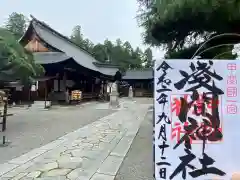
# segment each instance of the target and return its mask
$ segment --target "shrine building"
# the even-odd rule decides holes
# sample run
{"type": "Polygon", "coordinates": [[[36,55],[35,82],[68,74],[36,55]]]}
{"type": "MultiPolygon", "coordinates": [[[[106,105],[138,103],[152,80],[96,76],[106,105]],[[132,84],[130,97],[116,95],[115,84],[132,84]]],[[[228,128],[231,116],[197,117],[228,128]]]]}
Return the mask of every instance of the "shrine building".
{"type": "MultiPolygon", "coordinates": [[[[98,62],[91,54],[73,42],[67,37],[54,30],[48,25],[32,16],[31,17],[32,19],[25,33],[19,41],[28,51],[32,52],[36,63],[41,64],[45,70],[45,75],[41,77],[36,77],[36,86],[38,87],[35,93],[33,93],[32,100],[43,100],[47,98],[50,98],[55,101],[65,101],[65,92],[68,91],[78,90],[82,91],[82,97],[88,99],[96,98],[100,92],[105,93],[107,83],[112,81],[115,75],[119,70],[118,66],[98,62]]],[[[140,71],[127,71],[123,77],[123,80],[128,82],[133,87],[135,96],[151,96],[153,89],[153,78],[152,69],[140,71]]],[[[16,90],[22,101],[28,98],[28,88],[16,90]]]]}

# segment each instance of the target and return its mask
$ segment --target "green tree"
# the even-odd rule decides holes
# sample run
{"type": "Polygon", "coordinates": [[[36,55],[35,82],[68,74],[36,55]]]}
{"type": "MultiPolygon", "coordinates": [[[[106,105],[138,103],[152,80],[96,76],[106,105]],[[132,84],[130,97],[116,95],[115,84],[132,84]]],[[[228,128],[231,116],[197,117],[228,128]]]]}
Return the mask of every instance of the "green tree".
{"type": "Polygon", "coordinates": [[[85,39],[82,33],[81,27],[82,26],[78,25],[74,27],[71,35],[70,38],[72,41],[85,50],[90,53],[93,53],[94,44],[87,38],[85,39]]]}
{"type": "Polygon", "coordinates": [[[128,55],[124,50],[120,44],[113,46],[111,50],[111,53],[109,54],[110,58],[110,62],[113,62],[111,63],[116,64],[122,66],[123,68],[127,68],[127,66],[126,62],[128,58],[128,55]]]}
{"type": "Polygon", "coordinates": [[[83,35],[81,31],[81,26],[78,25],[74,27],[72,31],[72,33],[70,37],[71,40],[75,43],[81,47],[83,47],[84,43],[83,35]]]}
{"type": "MultiPolygon", "coordinates": [[[[236,53],[232,53],[232,49],[235,47],[232,45],[231,46],[215,48],[210,51],[207,51],[202,54],[200,54],[202,60],[203,59],[213,58],[222,59],[234,59],[238,56],[237,55],[236,53]],[[221,53],[222,52],[224,53],[221,53]]],[[[196,52],[199,47],[199,45],[197,44],[195,45],[193,45],[190,47],[183,48],[179,50],[171,51],[170,51],[165,54],[165,58],[168,59],[176,59],[180,58],[184,59],[188,59],[192,58],[193,54],[196,52]]]]}
{"type": "Polygon", "coordinates": [[[113,43],[107,39],[106,39],[103,44],[99,44],[95,45],[93,49],[93,53],[96,59],[102,62],[105,62],[120,66],[120,69],[124,71],[128,69],[136,69],[143,68],[142,64],[146,61],[145,56],[141,49],[138,47],[134,50],[129,42],[127,41],[123,43],[119,38],[115,42],[117,43],[113,43]]]}
{"type": "Polygon", "coordinates": [[[124,48],[131,56],[133,52],[133,49],[131,45],[127,40],[123,45],[124,48]]]}
{"type": "Polygon", "coordinates": [[[93,54],[94,57],[99,61],[104,63],[108,63],[116,65],[119,65],[122,70],[131,69],[142,68],[142,64],[145,60],[144,61],[144,56],[141,49],[137,47],[135,51],[129,42],[127,41],[123,43],[119,37],[114,43],[107,39],[105,40],[103,44],[97,43],[99,44],[94,45],[91,41],[83,36],[80,26],[75,26],[73,29],[72,35],[70,36],[71,40],[87,51],[93,54]]]}
{"type": "Polygon", "coordinates": [[[116,45],[120,47],[122,46],[122,42],[121,39],[118,38],[116,41],[116,45]]]}
{"type": "Polygon", "coordinates": [[[5,28],[14,34],[18,40],[22,35],[23,35],[26,30],[28,20],[23,14],[19,13],[13,12],[9,17],[6,23],[5,28]]]}
{"type": "Polygon", "coordinates": [[[88,38],[84,39],[82,45],[84,49],[91,53],[93,53],[94,44],[88,39],[86,39],[88,38]]]}
{"type": "MultiPolygon", "coordinates": [[[[184,54],[191,51],[195,47],[199,47],[207,38],[224,33],[239,33],[240,30],[238,22],[240,19],[240,1],[236,0],[221,1],[217,0],[198,0],[200,1],[192,0],[138,0],[141,6],[141,13],[138,17],[141,26],[144,27],[145,31],[144,35],[145,43],[155,46],[160,46],[167,50],[167,57],[171,57],[172,54],[177,55],[181,55],[184,50],[184,54]]],[[[235,43],[239,42],[240,38],[234,37],[224,37],[207,44],[204,49],[217,45],[222,44],[235,43]]],[[[206,58],[211,58],[214,56],[223,52],[229,51],[233,46],[224,46],[214,49],[213,49],[201,55],[206,58]]],[[[228,53],[225,57],[234,58],[235,54],[228,53]]]]}
{"type": "Polygon", "coordinates": [[[130,69],[138,69],[142,68],[142,65],[144,61],[143,58],[143,53],[142,51],[138,46],[133,53],[132,56],[130,63],[130,69]]]}
{"type": "Polygon", "coordinates": [[[112,42],[107,39],[104,41],[105,51],[106,55],[107,53],[107,59],[111,61],[111,57],[113,49],[114,46],[112,42]]]}
{"type": "Polygon", "coordinates": [[[109,59],[108,58],[106,52],[106,47],[103,45],[99,43],[100,44],[95,45],[93,48],[93,54],[95,58],[99,61],[104,63],[105,62],[109,59]]]}
{"type": "Polygon", "coordinates": [[[11,34],[8,30],[1,28],[0,29],[0,79],[1,81],[12,80],[20,80],[25,83],[25,82],[29,82],[33,77],[38,76],[39,76],[44,73],[44,71],[43,67],[39,65],[34,63],[33,57],[31,53],[27,52],[18,42],[12,33],[11,34]]]}
{"type": "Polygon", "coordinates": [[[153,61],[153,57],[152,50],[149,48],[147,48],[144,53],[144,60],[145,66],[143,67],[148,68],[152,67],[153,61]]]}

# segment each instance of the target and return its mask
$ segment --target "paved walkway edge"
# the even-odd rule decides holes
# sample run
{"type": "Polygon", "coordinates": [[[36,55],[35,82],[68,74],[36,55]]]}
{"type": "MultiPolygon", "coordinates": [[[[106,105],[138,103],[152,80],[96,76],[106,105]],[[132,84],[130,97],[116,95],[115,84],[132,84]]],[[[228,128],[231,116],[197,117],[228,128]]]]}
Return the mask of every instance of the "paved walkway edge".
{"type": "Polygon", "coordinates": [[[102,165],[102,167],[98,169],[98,170],[93,176],[90,180],[115,180],[115,178],[125,158],[131,147],[133,142],[137,135],[139,131],[143,120],[144,120],[147,113],[146,111],[146,113],[140,122],[135,130],[136,131],[127,132],[126,136],[123,137],[114,149],[109,155],[102,165]],[[105,166],[112,166],[112,169],[115,169],[111,172],[105,171],[103,170],[105,166]],[[121,148],[124,147],[126,148],[121,148]],[[114,160],[115,158],[115,162],[114,160]]]}

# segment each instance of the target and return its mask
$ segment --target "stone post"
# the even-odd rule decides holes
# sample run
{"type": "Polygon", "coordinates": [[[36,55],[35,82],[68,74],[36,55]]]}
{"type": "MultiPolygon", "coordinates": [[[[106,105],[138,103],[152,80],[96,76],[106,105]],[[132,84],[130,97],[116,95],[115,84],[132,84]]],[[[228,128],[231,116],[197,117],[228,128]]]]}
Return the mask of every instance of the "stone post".
{"type": "Polygon", "coordinates": [[[117,85],[117,83],[115,82],[113,83],[112,84],[110,96],[110,102],[109,103],[110,107],[118,108],[120,106],[119,104],[119,100],[118,97],[119,99],[119,94],[117,88],[118,90],[117,85]]]}
{"type": "Polygon", "coordinates": [[[129,92],[128,96],[131,100],[133,97],[133,90],[131,85],[129,88],[129,92]]]}
{"type": "Polygon", "coordinates": [[[69,90],[67,88],[64,93],[66,94],[64,94],[65,96],[65,103],[68,104],[70,103],[70,96],[72,95],[69,95],[69,90]]]}

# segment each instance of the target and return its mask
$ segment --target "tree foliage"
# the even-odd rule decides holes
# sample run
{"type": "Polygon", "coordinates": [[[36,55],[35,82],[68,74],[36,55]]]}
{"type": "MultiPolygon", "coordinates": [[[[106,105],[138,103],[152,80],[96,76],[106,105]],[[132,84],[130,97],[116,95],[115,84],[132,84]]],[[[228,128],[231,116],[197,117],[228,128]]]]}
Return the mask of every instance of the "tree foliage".
{"type": "Polygon", "coordinates": [[[23,14],[19,13],[13,12],[9,17],[6,23],[5,28],[11,32],[16,36],[16,39],[18,39],[23,35],[25,31],[27,26],[27,22],[28,20],[23,14]]]}
{"type": "Polygon", "coordinates": [[[0,76],[0,80],[17,80],[17,79],[22,81],[25,82],[29,81],[32,77],[40,75],[44,72],[42,66],[35,64],[33,58],[32,54],[28,52],[19,44],[14,35],[7,30],[2,28],[0,28],[0,76]]]}
{"type": "Polygon", "coordinates": [[[0,28],[0,81],[10,81],[19,80],[25,83],[30,83],[33,77],[42,75],[44,73],[44,69],[41,65],[35,64],[34,60],[33,55],[24,48],[19,44],[18,40],[25,32],[27,25],[27,19],[24,15],[19,13],[13,12],[9,17],[4,27],[0,28]]]}
{"type": "Polygon", "coordinates": [[[122,40],[118,38],[115,42],[113,42],[107,39],[101,44],[101,43],[94,45],[89,39],[85,39],[82,33],[81,27],[78,25],[73,28],[73,31],[71,37],[70,35],[71,40],[87,51],[93,54],[94,57],[99,61],[103,63],[108,63],[116,65],[119,65],[122,70],[131,69],[139,69],[147,67],[151,67],[152,56],[152,52],[150,48],[149,47],[146,51],[142,51],[138,46],[135,50],[131,45],[130,42],[126,41],[127,42],[122,42],[122,40]]]}
{"type": "Polygon", "coordinates": [[[71,40],[77,44],[78,45],[82,46],[83,44],[84,38],[83,40],[83,35],[81,31],[81,26],[78,25],[74,27],[72,31],[72,35],[70,36],[71,40]]]}
{"type": "Polygon", "coordinates": [[[94,44],[88,39],[86,38],[85,40],[82,33],[81,27],[82,26],[78,25],[74,27],[72,31],[72,35],[70,37],[71,40],[75,43],[81,47],[85,50],[91,53],[92,53],[93,47],[94,49],[94,44]]]}
{"type": "MultiPolygon", "coordinates": [[[[141,26],[145,28],[144,38],[146,43],[155,46],[161,46],[167,50],[167,54],[168,58],[172,54],[176,55],[177,54],[182,55],[180,51],[189,52],[200,45],[205,40],[212,36],[224,33],[240,33],[239,21],[240,19],[240,0],[229,0],[225,1],[221,0],[153,0],[138,0],[141,8],[140,14],[138,17],[141,26]]],[[[220,38],[210,45],[226,44],[239,42],[240,38],[233,37],[220,38]]],[[[204,56],[210,58],[215,55],[225,51],[229,51],[233,46],[226,45],[216,50],[212,51],[207,55],[211,55],[211,57],[206,55],[204,56]]],[[[229,52],[228,57],[236,57],[230,53],[229,52]]],[[[208,44],[205,49],[210,47],[208,44]]]]}
{"type": "Polygon", "coordinates": [[[146,69],[147,68],[148,68],[152,67],[153,61],[153,57],[152,52],[150,48],[147,48],[144,53],[145,57],[144,61],[146,69]]]}

